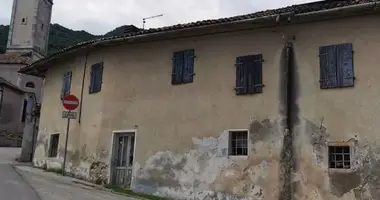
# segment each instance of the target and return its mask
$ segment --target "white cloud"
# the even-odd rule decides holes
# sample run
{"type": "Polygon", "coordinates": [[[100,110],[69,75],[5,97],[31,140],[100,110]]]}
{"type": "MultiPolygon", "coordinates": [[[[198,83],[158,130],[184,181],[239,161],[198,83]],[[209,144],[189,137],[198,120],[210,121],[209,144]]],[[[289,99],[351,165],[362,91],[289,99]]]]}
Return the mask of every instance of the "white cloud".
{"type": "MultiPolygon", "coordinates": [[[[266,0],[264,1],[254,0],[157,0],[60,0],[54,0],[52,19],[52,23],[58,23],[66,27],[77,30],[85,30],[95,34],[103,34],[121,25],[132,24],[139,27],[142,27],[142,18],[154,15],[163,14],[163,17],[147,20],[146,27],[151,28],[213,18],[217,18],[250,13],[262,10],[276,8],[288,5],[310,2],[313,0],[266,0]]],[[[9,24],[9,19],[11,14],[12,0],[0,0],[0,24],[9,24]]]]}

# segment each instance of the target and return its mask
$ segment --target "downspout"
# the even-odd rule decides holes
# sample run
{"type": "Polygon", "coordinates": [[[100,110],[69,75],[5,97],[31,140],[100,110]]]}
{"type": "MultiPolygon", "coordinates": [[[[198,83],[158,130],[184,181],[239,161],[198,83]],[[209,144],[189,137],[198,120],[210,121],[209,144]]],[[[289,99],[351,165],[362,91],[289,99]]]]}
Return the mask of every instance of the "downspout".
{"type": "Polygon", "coordinates": [[[80,125],[81,121],[82,111],[82,106],[84,90],[85,79],[86,75],[87,63],[89,52],[89,51],[87,48],[85,59],[83,74],[82,79],[81,91],[80,98],[79,113],[78,122],[80,125]]]}
{"type": "Polygon", "coordinates": [[[1,122],[1,118],[2,114],[1,116],[2,111],[3,101],[4,88],[2,85],[0,88],[1,95],[0,100],[0,120],[1,122]]]}

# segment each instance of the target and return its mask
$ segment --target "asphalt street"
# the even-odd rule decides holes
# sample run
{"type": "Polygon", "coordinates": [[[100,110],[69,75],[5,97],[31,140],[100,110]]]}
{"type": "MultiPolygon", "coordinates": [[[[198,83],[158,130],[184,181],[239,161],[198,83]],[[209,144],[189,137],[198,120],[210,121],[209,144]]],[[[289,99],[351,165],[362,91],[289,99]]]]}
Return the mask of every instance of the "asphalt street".
{"type": "Polygon", "coordinates": [[[135,200],[135,198],[122,196],[90,187],[74,183],[72,178],[59,175],[47,172],[27,166],[15,166],[14,160],[20,153],[20,149],[14,148],[0,148],[0,200],[135,200]]]}
{"type": "Polygon", "coordinates": [[[0,200],[40,200],[37,193],[34,190],[13,167],[12,163],[14,159],[20,152],[20,148],[0,148],[0,178],[1,176],[0,183],[0,200]]]}

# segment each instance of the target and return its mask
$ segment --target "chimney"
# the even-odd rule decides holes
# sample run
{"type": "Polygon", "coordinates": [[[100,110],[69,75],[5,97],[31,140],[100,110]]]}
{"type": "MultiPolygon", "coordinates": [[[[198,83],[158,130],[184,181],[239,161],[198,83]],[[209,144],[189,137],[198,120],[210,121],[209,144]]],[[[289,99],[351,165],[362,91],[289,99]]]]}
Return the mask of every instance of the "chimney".
{"type": "Polygon", "coordinates": [[[128,34],[137,32],[141,30],[142,29],[140,29],[133,25],[128,25],[125,27],[124,34],[128,34]]]}

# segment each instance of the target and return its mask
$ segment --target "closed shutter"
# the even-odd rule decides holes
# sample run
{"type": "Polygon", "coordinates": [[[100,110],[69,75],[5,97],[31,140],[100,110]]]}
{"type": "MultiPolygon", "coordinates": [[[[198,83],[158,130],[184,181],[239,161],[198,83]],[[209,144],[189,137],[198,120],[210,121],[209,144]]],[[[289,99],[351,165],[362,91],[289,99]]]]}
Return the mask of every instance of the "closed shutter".
{"type": "Polygon", "coordinates": [[[235,87],[236,95],[240,95],[248,93],[247,92],[247,67],[245,62],[245,57],[243,56],[241,57],[237,57],[235,67],[236,65],[236,85],[235,87]]]}
{"type": "Polygon", "coordinates": [[[64,73],[62,88],[61,93],[61,99],[66,96],[70,94],[71,85],[72,73],[71,71],[69,72],[64,73]]]}
{"type": "Polygon", "coordinates": [[[182,51],[177,51],[179,52],[174,52],[173,55],[172,73],[172,85],[174,85],[181,84],[183,80],[182,81],[183,74],[184,56],[184,52],[182,51]]]}
{"type": "Polygon", "coordinates": [[[338,75],[338,80],[340,87],[350,87],[354,86],[354,81],[353,60],[353,51],[352,44],[341,44],[337,46],[337,61],[338,75]]]}
{"type": "Polygon", "coordinates": [[[246,57],[247,61],[248,69],[248,93],[254,94],[255,93],[261,93],[263,92],[262,75],[262,55],[260,54],[257,55],[249,56],[246,57]]]}
{"type": "Polygon", "coordinates": [[[332,45],[328,46],[320,47],[319,51],[320,51],[319,55],[320,61],[320,87],[321,89],[334,88],[338,87],[337,72],[337,49],[335,45],[332,45]]]}
{"type": "Polygon", "coordinates": [[[183,76],[183,83],[189,83],[193,82],[194,70],[194,57],[195,59],[194,50],[192,49],[190,50],[188,50],[184,51],[184,59],[183,76]]]}
{"type": "Polygon", "coordinates": [[[92,66],[91,72],[90,89],[90,93],[96,93],[101,91],[102,80],[103,72],[103,62],[99,63],[97,63],[93,65],[92,66]]]}

